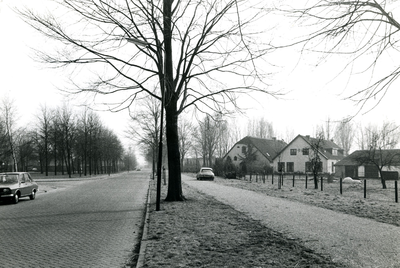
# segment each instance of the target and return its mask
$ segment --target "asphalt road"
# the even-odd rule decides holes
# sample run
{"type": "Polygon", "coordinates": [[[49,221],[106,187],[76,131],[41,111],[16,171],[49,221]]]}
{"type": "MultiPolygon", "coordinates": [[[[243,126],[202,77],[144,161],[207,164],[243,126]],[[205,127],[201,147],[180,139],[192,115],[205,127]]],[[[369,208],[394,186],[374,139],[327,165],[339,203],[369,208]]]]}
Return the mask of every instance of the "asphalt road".
{"type": "Polygon", "coordinates": [[[141,224],[143,219],[148,186],[149,185],[148,174],[144,172],[131,172],[112,177],[90,181],[56,182],[41,182],[38,195],[33,201],[23,197],[17,205],[0,203],[0,267],[124,267],[132,252],[134,245],[138,243],[141,224]]]}

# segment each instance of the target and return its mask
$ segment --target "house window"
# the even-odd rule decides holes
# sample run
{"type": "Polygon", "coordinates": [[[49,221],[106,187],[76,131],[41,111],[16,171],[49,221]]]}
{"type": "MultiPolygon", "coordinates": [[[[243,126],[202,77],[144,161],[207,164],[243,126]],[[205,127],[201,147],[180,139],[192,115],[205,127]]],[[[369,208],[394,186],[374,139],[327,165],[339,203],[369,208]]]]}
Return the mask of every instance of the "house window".
{"type": "Polygon", "coordinates": [[[309,148],[303,148],[302,153],[303,151],[303,155],[309,155],[309,148]]]}
{"type": "Polygon", "coordinates": [[[285,162],[278,162],[278,172],[285,172],[285,162]]]}
{"type": "Polygon", "coordinates": [[[290,155],[297,155],[297,150],[295,149],[290,149],[290,155]]]}
{"type": "Polygon", "coordinates": [[[242,152],[243,154],[246,153],[246,146],[242,146],[242,152]]]}
{"type": "Polygon", "coordinates": [[[332,151],[332,155],[337,156],[338,152],[337,149],[333,148],[332,151]]]}
{"type": "Polygon", "coordinates": [[[318,165],[318,172],[323,172],[323,162],[319,162],[318,165]]]}
{"type": "Polygon", "coordinates": [[[306,162],[305,165],[305,172],[312,172],[312,167],[311,162],[306,162]]]}
{"type": "Polygon", "coordinates": [[[234,161],[237,161],[237,156],[234,156],[234,161]]]}
{"type": "MultiPolygon", "coordinates": [[[[313,172],[313,166],[311,162],[306,162],[305,165],[305,171],[308,172],[313,172]]],[[[318,168],[318,172],[323,172],[323,164],[324,163],[320,162],[318,164],[317,170],[318,168]]]]}
{"type": "Polygon", "coordinates": [[[294,172],[294,162],[288,162],[286,163],[287,171],[288,172],[294,172]]]}

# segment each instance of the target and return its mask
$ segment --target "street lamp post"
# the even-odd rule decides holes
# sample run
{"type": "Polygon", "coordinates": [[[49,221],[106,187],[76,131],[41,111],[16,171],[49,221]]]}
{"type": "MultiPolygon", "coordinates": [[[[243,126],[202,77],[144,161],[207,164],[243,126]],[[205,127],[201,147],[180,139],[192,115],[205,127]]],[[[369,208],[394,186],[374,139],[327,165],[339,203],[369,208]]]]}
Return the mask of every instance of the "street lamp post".
{"type": "MultiPolygon", "coordinates": [[[[158,152],[157,173],[157,182],[156,203],[156,211],[160,211],[161,187],[161,182],[162,160],[162,150],[163,144],[162,140],[163,134],[163,129],[164,107],[164,88],[161,87],[161,111],[160,128],[159,143],[158,152]]],[[[134,38],[127,38],[126,40],[129,42],[139,46],[147,47],[152,45],[148,43],[134,38]]],[[[165,85],[165,81],[164,80],[162,85],[166,86],[165,85]]]]}
{"type": "Polygon", "coordinates": [[[164,100],[164,96],[163,89],[161,89],[161,113],[160,126],[159,145],[158,159],[157,168],[157,183],[156,202],[156,211],[160,211],[161,182],[162,159],[162,150],[163,144],[162,140],[163,134],[163,122],[164,100]]]}

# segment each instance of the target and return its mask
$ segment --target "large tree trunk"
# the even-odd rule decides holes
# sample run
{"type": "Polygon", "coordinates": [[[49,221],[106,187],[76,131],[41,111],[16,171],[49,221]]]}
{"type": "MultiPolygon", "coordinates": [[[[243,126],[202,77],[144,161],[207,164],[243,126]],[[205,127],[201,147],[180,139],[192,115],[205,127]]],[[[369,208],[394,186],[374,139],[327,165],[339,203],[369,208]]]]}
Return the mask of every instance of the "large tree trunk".
{"type": "Polygon", "coordinates": [[[173,77],[172,44],[172,30],[171,26],[172,10],[171,11],[172,4],[172,0],[164,0],[163,6],[164,18],[164,45],[165,53],[164,80],[165,82],[164,87],[161,87],[161,92],[164,96],[164,104],[166,116],[166,135],[167,141],[169,177],[168,190],[166,201],[183,201],[185,199],[182,193],[180,158],[179,146],[178,129],[178,118],[177,105],[178,97],[175,91],[176,86],[173,77]]]}
{"type": "Polygon", "coordinates": [[[318,172],[314,172],[313,176],[314,178],[314,189],[318,189],[318,172]]]}
{"type": "Polygon", "coordinates": [[[167,140],[168,160],[168,170],[169,178],[168,189],[168,193],[165,201],[181,201],[185,200],[182,192],[181,177],[180,154],[179,150],[178,127],[178,116],[176,110],[176,101],[174,106],[170,104],[166,108],[166,136],[167,140]]]}

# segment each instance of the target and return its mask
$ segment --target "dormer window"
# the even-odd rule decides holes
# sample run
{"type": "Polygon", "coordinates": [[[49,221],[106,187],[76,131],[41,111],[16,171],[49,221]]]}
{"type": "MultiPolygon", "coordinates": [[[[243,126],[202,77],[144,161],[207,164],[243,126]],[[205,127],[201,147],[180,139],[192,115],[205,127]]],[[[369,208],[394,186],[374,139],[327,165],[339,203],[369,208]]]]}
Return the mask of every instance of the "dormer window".
{"type": "Polygon", "coordinates": [[[338,154],[338,150],[335,148],[333,148],[332,151],[332,155],[337,156],[338,154]]]}

